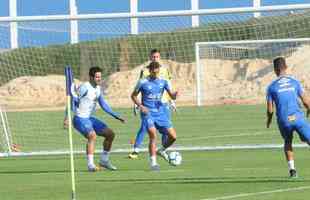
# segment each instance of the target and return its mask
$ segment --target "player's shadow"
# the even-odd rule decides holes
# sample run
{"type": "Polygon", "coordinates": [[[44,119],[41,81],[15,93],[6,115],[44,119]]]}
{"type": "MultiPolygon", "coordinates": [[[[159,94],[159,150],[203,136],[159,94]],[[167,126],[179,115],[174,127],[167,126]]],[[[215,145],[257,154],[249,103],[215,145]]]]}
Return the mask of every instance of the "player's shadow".
{"type": "Polygon", "coordinates": [[[215,184],[234,183],[238,183],[242,184],[246,183],[250,184],[251,183],[274,183],[293,182],[291,181],[298,182],[302,182],[304,183],[309,182],[310,184],[310,180],[301,178],[291,179],[287,177],[276,176],[268,177],[256,177],[252,176],[254,177],[189,177],[167,178],[145,179],[144,178],[138,179],[113,179],[95,180],[98,182],[103,182],[112,183],[110,182],[119,183],[125,183],[127,182],[135,184],[190,184],[215,184]]]}

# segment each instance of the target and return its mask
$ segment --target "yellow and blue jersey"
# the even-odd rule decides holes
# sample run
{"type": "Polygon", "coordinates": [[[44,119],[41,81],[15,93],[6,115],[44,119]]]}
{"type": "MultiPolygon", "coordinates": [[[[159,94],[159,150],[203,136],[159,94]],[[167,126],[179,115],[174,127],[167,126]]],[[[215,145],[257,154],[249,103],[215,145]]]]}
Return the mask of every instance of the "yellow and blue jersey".
{"type": "MultiPolygon", "coordinates": [[[[158,78],[165,80],[168,82],[170,89],[171,87],[171,80],[172,78],[170,74],[168,69],[166,67],[162,66],[161,65],[159,73],[159,77],[158,78]]],[[[149,71],[150,70],[146,67],[142,69],[140,73],[140,77],[138,78],[142,79],[146,78],[150,75],[149,71]]],[[[169,95],[166,91],[164,91],[161,101],[164,103],[168,103],[171,99],[169,95]]]]}

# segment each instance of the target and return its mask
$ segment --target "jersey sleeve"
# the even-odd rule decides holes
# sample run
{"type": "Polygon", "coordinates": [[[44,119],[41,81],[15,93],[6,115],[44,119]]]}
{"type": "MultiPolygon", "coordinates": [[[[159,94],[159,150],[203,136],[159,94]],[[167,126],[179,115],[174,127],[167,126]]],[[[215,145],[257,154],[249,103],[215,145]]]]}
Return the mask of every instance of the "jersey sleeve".
{"type": "Polygon", "coordinates": [[[84,84],[83,84],[79,87],[78,92],[78,96],[77,94],[78,98],[79,99],[80,99],[87,95],[88,90],[86,85],[84,84]]]}
{"type": "Polygon", "coordinates": [[[268,102],[269,101],[273,101],[272,95],[271,92],[272,88],[270,84],[270,87],[269,85],[266,91],[266,101],[268,102]]]}
{"type": "MultiPolygon", "coordinates": [[[[168,69],[166,67],[162,66],[160,69],[161,78],[167,81],[167,83],[171,91],[172,86],[171,83],[171,76],[168,69]]],[[[171,99],[167,92],[164,92],[163,96],[162,97],[162,102],[165,103],[170,101],[171,99]]]]}
{"type": "Polygon", "coordinates": [[[112,109],[104,99],[102,94],[101,93],[98,99],[98,102],[100,106],[102,109],[103,110],[110,115],[115,118],[119,118],[120,117],[118,113],[115,113],[112,109]]]}
{"type": "Polygon", "coordinates": [[[149,71],[150,70],[146,67],[142,69],[141,72],[140,79],[144,79],[148,77],[150,75],[149,71]]]}
{"type": "Polygon", "coordinates": [[[140,92],[135,89],[139,88],[140,89],[142,82],[143,82],[145,81],[140,81],[145,79],[149,76],[149,72],[147,68],[143,68],[140,72],[139,78],[136,85],[135,84],[135,88],[134,90],[138,92],[140,92]]]}
{"type": "Polygon", "coordinates": [[[298,81],[296,81],[296,86],[297,94],[299,97],[303,95],[302,94],[304,93],[304,90],[300,82],[298,81]]]}
{"type": "Polygon", "coordinates": [[[137,83],[134,90],[135,92],[139,93],[141,90],[142,85],[145,81],[145,79],[140,79],[137,83]]]}

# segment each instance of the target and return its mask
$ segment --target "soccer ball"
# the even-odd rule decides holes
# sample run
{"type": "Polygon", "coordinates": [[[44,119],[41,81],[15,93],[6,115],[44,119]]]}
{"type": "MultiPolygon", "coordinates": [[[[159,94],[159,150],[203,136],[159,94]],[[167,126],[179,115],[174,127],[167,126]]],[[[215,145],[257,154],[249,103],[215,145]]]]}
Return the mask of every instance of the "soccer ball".
{"type": "Polygon", "coordinates": [[[172,165],[177,166],[181,164],[182,162],[182,157],[180,153],[176,151],[173,151],[169,153],[169,163],[172,165]]]}

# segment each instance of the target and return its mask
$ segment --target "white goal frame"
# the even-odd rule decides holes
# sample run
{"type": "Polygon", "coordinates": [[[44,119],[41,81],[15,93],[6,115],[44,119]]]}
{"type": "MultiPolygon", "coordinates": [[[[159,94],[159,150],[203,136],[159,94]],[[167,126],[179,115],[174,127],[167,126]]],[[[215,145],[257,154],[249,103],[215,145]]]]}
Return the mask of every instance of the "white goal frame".
{"type": "MultiPolygon", "coordinates": [[[[217,9],[204,9],[196,11],[171,11],[126,13],[99,14],[79,15],[72,16],[70,15],[37,16],[27,16],[5,17],[0,17],[0,22],[6,22],[10,23],[23,22],[50,21],[56,21],[60,20],[69,21],[95,19],[113,19],[134,18],[157,17],[180,16],[190,16],[224,14],[248,13],[263,12],[276,11],[299,10],[308,9],[310,8],[310,4],[302,4],[298,5],[267,6],[258,8],[249,7],[243,8],[217,9]]],[[[196,101],[198,106],[202,106],[201,79],[201,71],[202,67],[199,62],[200,58],[199,51],[201,45],[212,44],[232,44],[253,43],[284,42],[294,42],[310,41],[310,38],[288,39],[260,40],[227,41],[205,42],[199,42],[195,43],[196,59],[196,73],[197,95],[196,101]]],[[[8,152],[0,153],[0,157],[7,156],[32,155],[49,155],[68,154],[70,151],[43,151],[30,153],[14,152],[12,148],[12,144],[11,135],[5,110],[1,111],[0,121],[3,125],[3,137],[5,141],[4,145],[8,152]]],[[[278,148],[282,145],[267,144],[267,145],[222,146],[218,146],[210,147],[206,146],[192,147],[178,147],[177,150],[206,150],[229,149],[256,148],[278,148]]],[[[114,152],[128,152],[132,149],[125,149],[115,149],[114,152]]],[[[75,151],[75,153],[84,153],[84,151],[75,151]]]]}
{"type": "Polygon", "coordinates": [[[228,41],[224,41],[204,42],[196,42],[195,45],[195,50],[196,70],[196,102],[197,106],[202,106],[202,101],[203,97],[202,90],[202,84],[201,86],[203,71],[203,67],[200,62],[200,48],[203,44],[203,46],[210,45],[228,45],[249,44],[256,44],[254,43],[261,44],[271,43],[292,42],[310,42],[310,38],[287,38],[285,39],[276,39],[256,40],[248,40],[228,41]]]}

